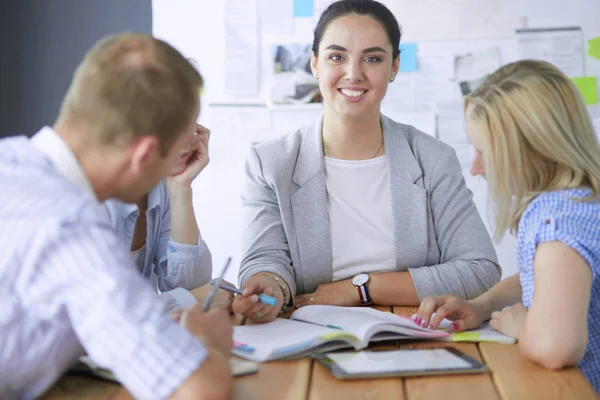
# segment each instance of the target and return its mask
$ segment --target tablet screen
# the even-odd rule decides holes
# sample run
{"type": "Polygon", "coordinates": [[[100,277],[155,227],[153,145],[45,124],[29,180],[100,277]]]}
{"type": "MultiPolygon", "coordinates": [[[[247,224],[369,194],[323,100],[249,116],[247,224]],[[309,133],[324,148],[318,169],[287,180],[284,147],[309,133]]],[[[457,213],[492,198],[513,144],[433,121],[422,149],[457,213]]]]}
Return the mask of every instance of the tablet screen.
{"type": "Polygon", "coordinates": [[[455,353],[443,348],[439,349],[418,349],[383,351],[372,351],[329,353],[325,355],[347,374],[372,374],[396,372],[399,373],[406,372],[446,370],[466,370],[474,368],[474,364],[461,357],[461,353],[455,353]]]}

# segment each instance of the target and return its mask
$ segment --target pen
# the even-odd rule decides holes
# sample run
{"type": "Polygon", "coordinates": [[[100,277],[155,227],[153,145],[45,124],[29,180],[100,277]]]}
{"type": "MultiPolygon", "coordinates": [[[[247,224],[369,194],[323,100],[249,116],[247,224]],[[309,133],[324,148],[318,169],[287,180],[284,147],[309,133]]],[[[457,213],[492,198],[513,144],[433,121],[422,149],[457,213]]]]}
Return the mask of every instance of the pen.
{"type": "Polygon", "coordinates": [[[327,324],[322,324],[305,320],[300,319],[296,318],[292,318],[292,320],[302,322],[320,326],[339,330],[343,330],[341,327],[327,324]]]}
{"type": "MultiPolygon", "coordinates": [[[[275,306],[277,302],[276,298],[260,293],[262,294],[258,294],[259,298],[259,301],[264,304],[269,304],[267,305],[275,306]]],[[[236,294],[242,295],[243,291],[235,287],[227,285],[223,285],[219,288],[236,294]]],[[[211,281],[211,285],[215,286],[215,283],[211,281]]]]}
{"type": "Polygon", "coordinates": [[[231,262],[232,258],[233,257],[229,257],[226,262],[221,274],[217,279],[203,305],[203,309],[205,312],[209,310],[210,306],[217,291],[221,286],[221,283],[226,272],[231,262]]]}

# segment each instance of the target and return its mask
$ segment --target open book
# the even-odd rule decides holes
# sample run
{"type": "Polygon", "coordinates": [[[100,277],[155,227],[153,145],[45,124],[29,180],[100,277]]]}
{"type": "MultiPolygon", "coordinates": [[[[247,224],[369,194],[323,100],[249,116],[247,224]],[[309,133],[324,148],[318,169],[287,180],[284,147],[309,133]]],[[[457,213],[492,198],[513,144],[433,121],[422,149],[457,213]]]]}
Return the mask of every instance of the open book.
{"type": "MultiPolygon", "coordinates": [[[[313,305],[299,308],[287,319],[278,318],[269,323],[234,327],[234,348],[233,353],[241,357],[259,362],[279,359],[303,357],[315,353],[320,353],[345,348],[362,349],[368,347],[369,343],[388,340],[409,339],[426,339],[452,341],[481,341],[483,332],[479,330],[453,334],[444,329],[433,330],[420,327],[410,318],[368,308],[313,305]]],[[[486,340],[511,343],[515,341],[487,328],[486,340]]]]}

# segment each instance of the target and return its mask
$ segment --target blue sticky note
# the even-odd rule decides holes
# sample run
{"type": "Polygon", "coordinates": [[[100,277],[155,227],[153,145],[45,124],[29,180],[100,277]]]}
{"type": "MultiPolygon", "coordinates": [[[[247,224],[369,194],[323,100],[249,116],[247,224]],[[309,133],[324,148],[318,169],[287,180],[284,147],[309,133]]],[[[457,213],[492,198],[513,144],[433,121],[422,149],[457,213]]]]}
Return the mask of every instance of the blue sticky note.
{"type": "Polygon", "coordinates": [[[400,45],[400,63],[399,72],[416,72],[418,69],[417,43],[405,43],[400,45]]]}
{"type": "Polygon", "coordinates": [[[294,0],[294,17],[312,17],[314,11],[313,0],[294,0]]]}

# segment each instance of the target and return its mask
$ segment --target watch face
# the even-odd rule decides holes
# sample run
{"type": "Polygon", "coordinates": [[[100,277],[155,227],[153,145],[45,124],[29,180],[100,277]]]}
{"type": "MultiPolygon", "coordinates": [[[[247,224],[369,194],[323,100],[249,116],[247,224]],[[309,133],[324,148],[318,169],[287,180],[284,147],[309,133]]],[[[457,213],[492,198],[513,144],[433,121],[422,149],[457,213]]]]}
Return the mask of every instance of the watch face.
{"type": "Polygon", "coordinates": [[[366,274],[364,272],[353,277],[352,282],[355,286],[363,285],[367,283],[369,279],[369,276],[366,274]]]}

